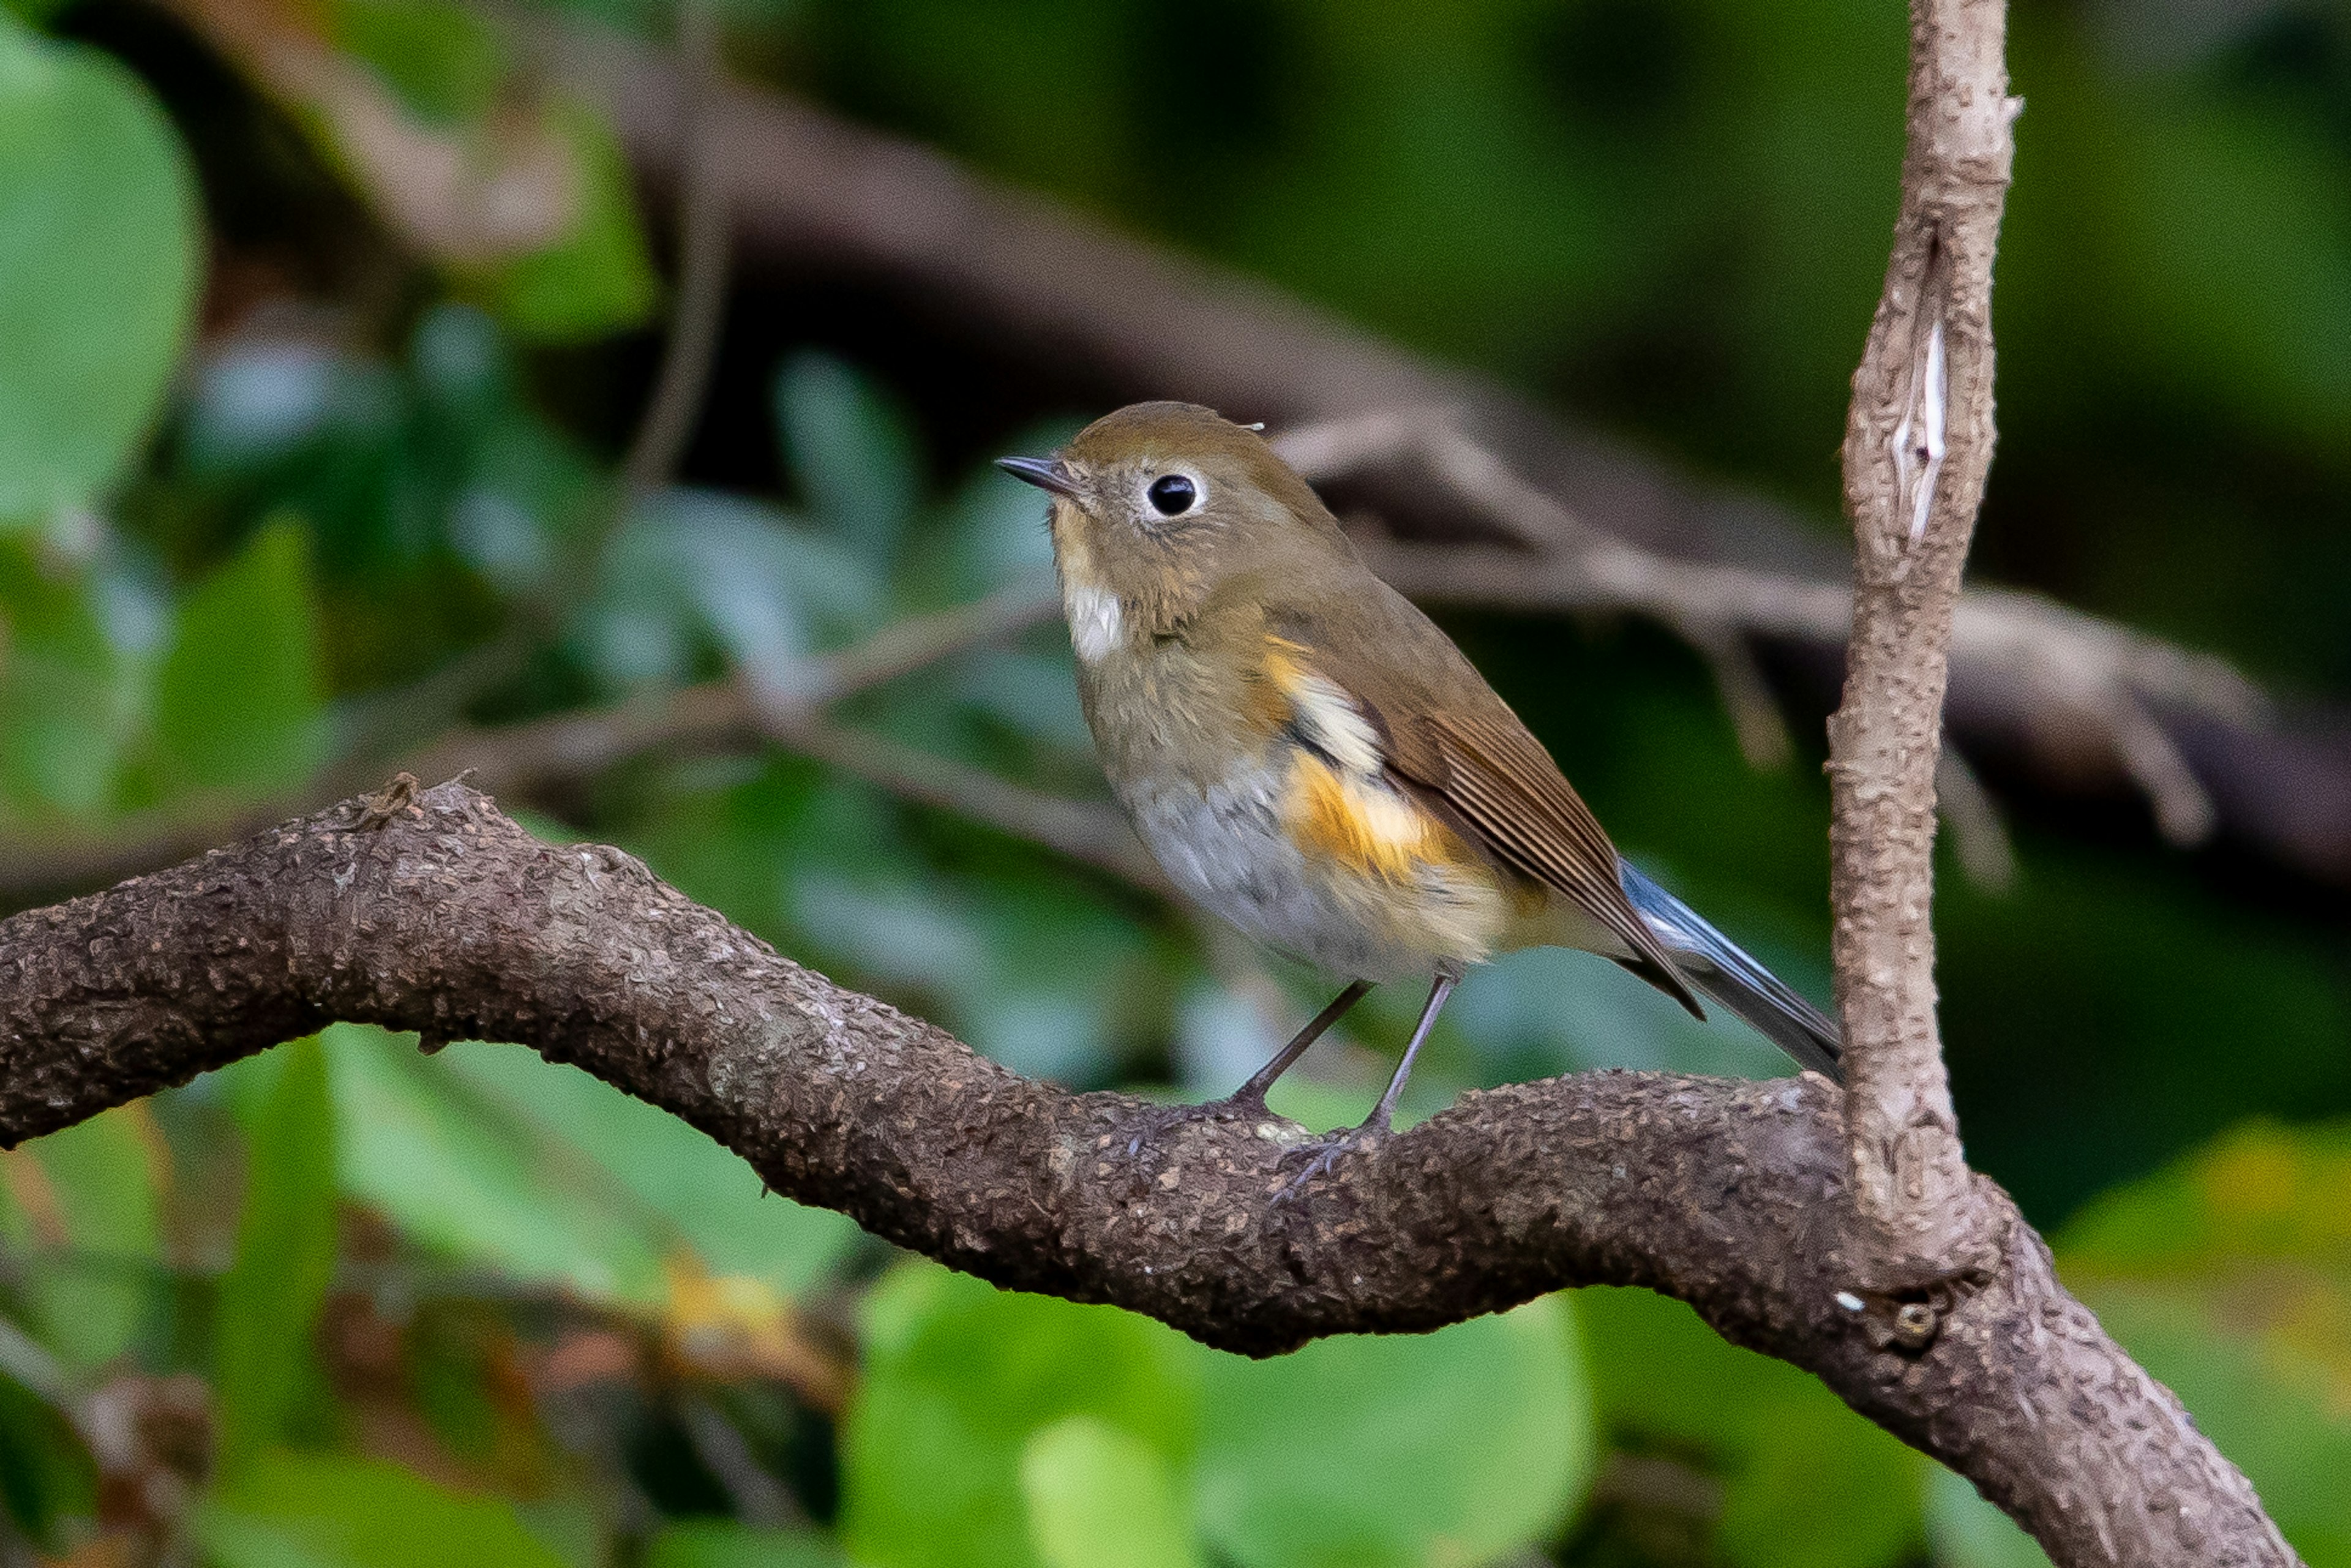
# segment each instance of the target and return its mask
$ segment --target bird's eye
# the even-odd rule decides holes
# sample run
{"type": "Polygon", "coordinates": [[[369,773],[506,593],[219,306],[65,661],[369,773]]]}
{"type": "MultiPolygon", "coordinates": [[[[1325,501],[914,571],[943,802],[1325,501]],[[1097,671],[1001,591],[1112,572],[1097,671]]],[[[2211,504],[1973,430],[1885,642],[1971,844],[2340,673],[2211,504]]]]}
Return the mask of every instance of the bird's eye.
{"type": "Polygon", "coordinates": [[[1155,480],[1148,487],[1146,495],[1154,509],[1163,516],[1172,517],[1188,511],[1196,502],[1198,491],[1196,483],[1188,476],[1179,474],[1171,474],[1155,480]]]}

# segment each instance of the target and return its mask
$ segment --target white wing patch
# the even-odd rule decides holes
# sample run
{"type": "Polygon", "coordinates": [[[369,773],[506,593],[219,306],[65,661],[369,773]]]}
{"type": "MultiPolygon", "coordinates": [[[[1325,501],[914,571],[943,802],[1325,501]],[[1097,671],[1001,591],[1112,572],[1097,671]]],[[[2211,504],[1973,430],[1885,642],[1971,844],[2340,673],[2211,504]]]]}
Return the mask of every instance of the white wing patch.
{"type": "Polygon", "coordinates": [[[1304,670],[1289,691],[1300,729],[1312,745],[1332,758],[1345,773],[1361,776],[1377,775],[1384,766],[1376,731],[1343,688],[1322,674],[1304,670]]]}
{"type": "Polygon", "coordinates": [[[1065,591],[1065,611],[1071,635],[1072,645],[1079,658],[1089,664],[1100,663],[1118,647],[1123,637],[1123,612],[1118,596],[1094,584],[1070,584],[1065,591]]]}

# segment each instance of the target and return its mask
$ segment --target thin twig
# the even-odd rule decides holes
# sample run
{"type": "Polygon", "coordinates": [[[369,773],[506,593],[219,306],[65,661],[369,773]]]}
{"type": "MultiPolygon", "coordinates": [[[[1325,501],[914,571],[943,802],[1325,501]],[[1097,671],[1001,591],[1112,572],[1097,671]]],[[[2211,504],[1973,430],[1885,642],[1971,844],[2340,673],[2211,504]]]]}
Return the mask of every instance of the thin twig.
{"type": "Polygon", "coordinates": [[[2012,888],[2018,870],[2014,847],[1999,807],[1961,753],[1947,738],[1936,769],[1936,798],[1942,821],[1951,832],[1955,857],[1971,883],[1987,892],[2004,893],[2012,888]]]}
{"type": "Polygon", "coordinates": [[[788,701],[756,695],[739,679],[716,681],[608,707],[453,736],[417,759],[414,769],[428,777],[467,775],[489,793],[526,794],[599,773],[630,758],[653,751],[690,751],[757,738],[814,758],[908,800],[957,814],[1041,845],[1151,891],[1165,892],[1165,880],[1119,814],[1107,805],[1044,795],[985,771],[870,732],[833,724],[822,707],[968,649],[999,640],[1050,614],[1056,601],[1030,585],[1014,585],[987,599],[898,622],[848,650],[817,661],[788,701]]]}
{"type": "Polygon", "coordinates": [[[737,681],[727,680],[681,689],[653,700],[467,734],[428,755],[419,766],[465,775],[488,792],[525,793],[601,771],[633,756],[701,748],[754,737],[820,761],[904,800],[969,819],[1036,843],[1152,891],[1165,891],[1165,880],[1119,814],[1110,805],[1045,795],[976,768],[872,732],[834,724],[813,706],[763,702],[737,681]]]}
{"type": "Polygon", "coordinates": [[[85,1423],[84,1395],[75,1387],[68,1374],[50,1352],[8,1319],[0,1316],[0,1375],[13,1380],[79,1432],[85,1423]]]}
{"type": "Polygon", "coordinates": [[[695,1456],[726,1492],[738,1520],[755,1528],[774,1529],[807,1522],[807,1516],[782,1484],[761,1465],[739,1428],[708,1396],[690,1392],[679,1401],[677,1415],[695,1456]]]}
{"type": "Polygon", "coordinates": [[[970,649],[1000,642],[1059,614],[1059,595],[1050,581],[1012,583],[980,601],[898,621],[843,652],[818,658],[810,674],[791,690],[796,702],[831,705],[970,649]]]}
{"type": "MultiPolygon", "coordinates": [[[[1275,447],[1310,479],[1328,484],[1401,463],[1413,464],[1475,515],[1522,546],[1426,544],[1368,537],[1358,543],[1382,577],[1416,601],[1490,608],[1642,613],[1675,630],[1708,658],[1749,758],[1768,767],[1783,755],[1784,727],[1745,650],[1750,637],[1844,645],[1852,629],[1852,595],[1844,584],[1660,555],[1594,528],[1432,411],[1419,420],[1386,412],[1301,426],[1276,437],[1275,447]]],[[[2272,707],[2262,692],[2221,658],[2195,653],[2024,592],[1977,589],[1963,593],[1955,610],[1949,657],[1955,672],[2031,695],[2040,727],[2077,751],[2085,736],[2104,746],[2115,767],[2147,795],[2168,838],[2185,846],[2202,841],[2218,821],[2210,796],[2147,706],[2152,701],[2239,726],[2266,725],[2272,707]]]]}
{"type": "Polygon", "coordinates": [[[1743,633],[1739,630],[1685,621],[1675,628],[1706,660],[1746,761],[1760,771],[1773,771],[1786,766],[1794,755],[1794,745],[1776,698],[1743,633]]]}
{"type": "Polygon", "coordinates": [[[2104,716],[2123,763],[2147,797],[2161,833],[2171,842],[2188,847],[2206,841],[2218,824],[2218,812],[2212,800],[2171,738],[2139,699],[2126,690],[2102,693],[2104,716]]]}
{"type": "Polygon", "coordinates": [[[728,171],[722,165],[715,113],[722,83],[717,20],[710,0],[674,0],[681,75],[679,141],[684,152],[678,211],[679,267],[674,306],[655,385],[622,467],[623,513],[667,483],[693,434],[714,367],[726,300],[731,244],[728,171]]]}
{"type": "Polygon", "coordinates": [[[777,745],[822,762],[905,800],[965,817],[1046,847],[1144,888],[1166,892],[1165,880],[1118,810],[1108,805],[1040,794],[977,768],[868,731],[837,726],[802,710],[771,709],[758,716],[760,733],[777,745]]]}
{"type": "MultiPolygon", "coordinates": [[[[627,759],[664,747],[690,752],[753,737],[758,729],[744,695],[731,678],[506,727],[450,728],[429,743],[393,751],[364,749],[330,766],[299,789],[258,801],[200,800],[91,831],[0,841],[0,899],[99,886],[190,856],[222,840],[254,831],[374,782],[397,767],[431,779],[476,772],[491,792],[527,797],[561,783],[594,776],[627,759]]],[[[1036,585],[1014,584],[982,601],[908,618],[843,651],[817,657],[793,692],[802,708],[845,699],[974,647],[1002,640],[1051,614],[1057,601],[1036,585]]],[[[387,699],[385,710],[413,716],[447,699],[441,692],[430,700],[387,699]]]]}
{"type": "Polygon", "coordinates": [[[487,793],[528,799],[573,781],[592,778],[632,758],[656,750],[684,755],[736,743],[750,735],[749,707],[736,682],[720,680],[632,698],[608,706],[568,712],[514,725],[454,731],[404,765],[419,778],[469,776],[487,793]]]}

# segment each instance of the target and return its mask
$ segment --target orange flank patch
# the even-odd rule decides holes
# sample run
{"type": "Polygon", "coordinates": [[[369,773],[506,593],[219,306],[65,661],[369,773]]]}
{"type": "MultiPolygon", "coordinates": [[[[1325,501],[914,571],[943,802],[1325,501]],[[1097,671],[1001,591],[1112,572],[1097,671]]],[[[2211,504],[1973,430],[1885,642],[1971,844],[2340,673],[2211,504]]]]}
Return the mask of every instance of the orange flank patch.
{"type": "Polygon", "coordinates": [[[1264,637],[1265,652],[1263,661],[1254,678],[1249,682],[1246,702],[1249,716],[1263,734],[1270,734],[1290,720],[1293,708],[1292,694],[1303,679],[1304,672],[1296,656],[1304,653],[1302,645],[1270,633],[1264,637]]]}
{"type": "Polygon", "coordinates": [[[1463,849],[1451,831],[1415,803],[1383,786],[1343,779],[1314,756],[1301,751],[1294,758],[1285,798],[1285,815],[1293,839],[1307,854],[1329,859],[1356,873],[1399,883],[1410,883],[1422,868],[1461,861],[1463,849]]]}

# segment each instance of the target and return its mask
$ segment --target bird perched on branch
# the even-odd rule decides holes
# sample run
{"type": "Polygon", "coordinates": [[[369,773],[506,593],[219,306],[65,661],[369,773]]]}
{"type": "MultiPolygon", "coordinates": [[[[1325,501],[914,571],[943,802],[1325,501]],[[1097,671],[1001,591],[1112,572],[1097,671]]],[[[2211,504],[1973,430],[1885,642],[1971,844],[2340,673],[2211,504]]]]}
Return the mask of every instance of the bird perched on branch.
{"type": "Polygon", "coordinates": [[[1694,989],[1730,1008],[1805,1067],[1836,1077],[1840,1045],[1836,1025],[1664,889],[1625,862],[1545,749],[1438,627],[1369,570],[1322,502],[1256,432],[1195,405],[1152,402],[1119,410],[1081,431],[1055,458],[1002,458],[1000,467],[1050,493],[1051,532],[1084,711],[1114,794],[1177,889],[1254,938],[1349,978],[1346,988],[1224,1104],[1256,1111],[1272,1082],[1379,980],[1419,977],[1432,988],[1390,1083],[1357,1135],[1385,1128],[1434,1020],[1466,971],[1499,953],[1536,945],[1574,947],[1611,957],[1703,1018],[1694,989]]]}

